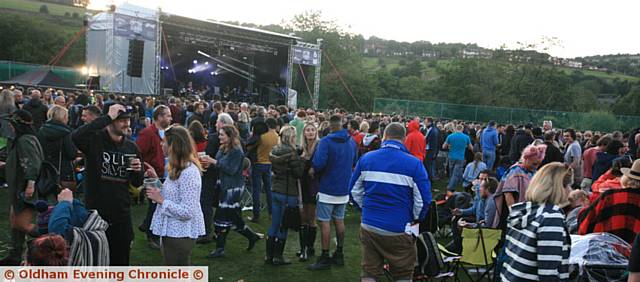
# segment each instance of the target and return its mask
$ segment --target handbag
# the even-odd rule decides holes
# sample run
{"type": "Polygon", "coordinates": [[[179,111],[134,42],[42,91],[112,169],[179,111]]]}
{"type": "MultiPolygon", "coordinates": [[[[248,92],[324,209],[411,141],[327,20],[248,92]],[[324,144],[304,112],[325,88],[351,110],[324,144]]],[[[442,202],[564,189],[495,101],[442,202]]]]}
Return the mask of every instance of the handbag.
{"type": "MultiPolygon", "coordinates": [[[[285,230],[288,229],[298,232],[300,228],[301,224],[300,211],[298,206],[289,206],[287,200],[285,204],[285,209],[283,217],[280,228],[285,230]]],[[[289,168],[287,168],[286,179],[286,195],[288,198],[288,191],[289,187],[288,184],[289,168]]]]}

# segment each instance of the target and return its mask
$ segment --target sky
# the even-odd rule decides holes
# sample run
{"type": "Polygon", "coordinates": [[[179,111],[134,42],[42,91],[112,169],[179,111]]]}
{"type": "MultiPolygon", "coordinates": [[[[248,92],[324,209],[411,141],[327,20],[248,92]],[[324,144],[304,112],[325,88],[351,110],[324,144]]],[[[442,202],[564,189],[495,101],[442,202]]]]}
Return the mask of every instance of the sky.
{"type": "MultiPolygon", "coordinates": [[[[640,1],[548,0],[525,1],[517,0],[506,1],[500,0],[405,0],[385,1],[371,0],[367,1],[345,0],[200,0],[128,0],[129,3],[149,8],[161,8],[165,12],[201,19],[211,19],[219,21],[235,21],[259,24],[278,24],[306,11],[315,10],[321,11],[325,19],[336,21],[344,30],[368,37],[374,35],[383,39],[412,42],[422,40],[438,43],[475,43],[484,48],[498,48],[503,45],[509,48],[518,48],[518,42],[538,45],[538,52],[547,47],[552,56],[568,58],[595,55],[626,53],[640,53],[640,38],[637,34],[639,24],[637,20],[640,9],[640,1]],[[557,38],[556,44],[541,43],[544,38],[557,38]]],[[[123,0],[92,0],[91,8],[105,9],[108,4],[121,4],[123,0]]]]}

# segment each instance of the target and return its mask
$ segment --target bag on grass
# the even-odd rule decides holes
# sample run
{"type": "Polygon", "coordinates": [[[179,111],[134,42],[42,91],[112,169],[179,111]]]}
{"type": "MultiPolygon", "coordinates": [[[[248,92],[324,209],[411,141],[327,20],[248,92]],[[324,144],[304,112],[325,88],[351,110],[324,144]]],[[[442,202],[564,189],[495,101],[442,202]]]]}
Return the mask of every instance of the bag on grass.
{"type": "Polygon", "coordinates": [[[442,272],[445,266],[436,241],[432,233],[428,232],[424,232],[419,235],[416,241],[417,255],[417,259],[416,274],[420,274],[424,275],[428,277],[435,277],[442,272]]]}

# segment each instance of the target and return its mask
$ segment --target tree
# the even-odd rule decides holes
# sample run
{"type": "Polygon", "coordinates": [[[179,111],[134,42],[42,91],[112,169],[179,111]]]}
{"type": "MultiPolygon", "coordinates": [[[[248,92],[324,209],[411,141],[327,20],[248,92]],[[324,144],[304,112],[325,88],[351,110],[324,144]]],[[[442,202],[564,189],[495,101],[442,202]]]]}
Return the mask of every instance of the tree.
{"type": "Polygon", "coordinates": [[[49,14],[48,6],[46,5],[41,5],[39,9],[39,12],[45,14],[49,14]]]}

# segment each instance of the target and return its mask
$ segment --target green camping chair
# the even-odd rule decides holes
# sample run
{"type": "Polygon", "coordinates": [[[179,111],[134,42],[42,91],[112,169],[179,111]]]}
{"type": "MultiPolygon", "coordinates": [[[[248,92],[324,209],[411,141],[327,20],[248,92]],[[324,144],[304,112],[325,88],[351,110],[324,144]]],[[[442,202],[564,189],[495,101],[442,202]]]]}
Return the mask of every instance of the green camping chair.
{"type": "Polygon", "coordinates": [[[459,260],[455,260],[454,272],[457,274],[460,269],[473,281],[480,281],[486,276],[491,282],[492,278],[491,270],[493,269],[495,258],[495,254],[494,250],[500,241],[502,231],[498,229],[482,228],[468,228],[464,227],[462,231],[462,254],[447,253],[445,256],[460,256],[459,260]],[[475,268],[476,272],[481,274],[476,280],[471,276],[465,266],[470,266],[475,268]],[[483,271],[479,270],[484,267],[483,271]]]}

